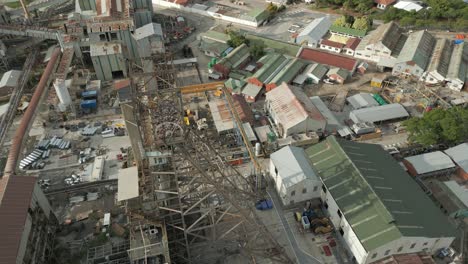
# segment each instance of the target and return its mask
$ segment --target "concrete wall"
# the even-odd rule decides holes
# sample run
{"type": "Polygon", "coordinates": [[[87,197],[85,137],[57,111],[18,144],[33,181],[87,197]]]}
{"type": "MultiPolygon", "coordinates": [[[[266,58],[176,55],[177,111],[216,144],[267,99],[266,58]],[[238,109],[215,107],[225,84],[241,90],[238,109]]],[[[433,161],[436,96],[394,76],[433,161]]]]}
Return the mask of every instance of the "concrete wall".
{"type": "Polygon", "coordinates": [[[321,44],[320,47],[320,49],[322,49],[336,53],[341,53],[341,50],[343,49],[338,48],[325,45],[321,44]]]}
{"type": "Polygon", "coordinates": [[[424,72],[424,70],[413,62],[403,62],[395,64],[395,65],[392,71],[392,74],[395,75],[399,75],[401,74],[406,75],[410,75],[414,76],[421,77],[424,72]]]}
{"type": "Polygon", "coordinates": [[[184,6],[174,3],[169,2],[162,0],[152,0],[153,4],[164,7],[173,8],[179,9],[185,12],[194,13],[201,15],[210,17],[223,20],[226,21],[239,24],[253,27],[257,27],[261,25],[263,21],[258,22],[245,20],[238,18],[224,15],[217,13],[210,12],[206,10],[201,10],[189,7],[190,6],[184,6]]]}
{"type": "Polygon", "coordinates": [[[284,138],[291,135],[295,134],[304,133],[310,131],[317,131],[320,129],[324,130],[326,125],[326,121],[319,121],[313,120],[310,118],[308,118],[303,121],[290,128],[286,129],[285,133],[283,136],[284,138]]]}
{"type": "Polygon", "coordinates": [[[317,48],[319,44],[319,40],[314,39],[308,36],[298,36],[296,39],[296,43],[300,45],[307,44],[307,46],[313,48],[317,48]]]}
{"type": "Polygon", "coordinates": [[[461,91],[463,88],[464,82],[458,79],[447,79],[448,83],[447,82],[447,87],[455,91],[461,91]]]}
{"type": "Polygon", "coordinates": [[[394,254],[405,254],[421,252],[425,252],[429,254],[434,254],[438,252],[441,248],[449,247],[452,242],[453,242],[454,238],[437,238],[415,237],[405,237],[393,241],[389,243],[384,246],[372,251],[368,253],[368,258],[365,263],[371,263],[376,261],[387,257],[394,254]]]}
{"type": "Polygon", "coordinates": [[[28,246],[28,241],[32,228],[32,219],[30,215],[28,213],[26,220],[21,238],[21,239],[17,254],[16,264],[24,264],[23,260],[28,246]]]}
{"type": "Polygon", "coordinates": [[[321,194],[321,198],[323,203],[327,203],[328,207],[327,210],[330,216],[330,219],[336,229],[338,236],[341,236],[341,240],[345,242],[348,252],[355,257],[357,263],[365,263],[367,256],[367,252],[362,245],[353,230],[344,216],[343,214],[341,218],[338,214],[339,207],[338,206],[334,199],[328,191],[326,193],[322,191],[321,194]],[[339,232],[340,228],[343,230],[344,234],[342,237],[339,232]]]}
{"type": "Polygon", "coordinates": [[[269,171],[270,169],[270,175],[275,182],[275,187],[278,194],[282,202],[285,206],[296,203],[304,202],[313,199],[321,198],[320,197],[322,183],[318,180],[307,179],[287,188],[285,186],[279,173],[279,168],[276,168],[272,160],[270,160],[269,171]],[[278,174],[276,171],[278,169],[278,174]],[[294,195],[290,194],[294,193],[294,195]]]}
{"type": "Polygon", "coordinates": [[[378,62],[380,58],[388,58],[392,57],[390,52],[393,52],[380,42],[379,43],[367,45],[364,49],[355,51],[355,57],[361,59],[376,62],[378,62]]]}

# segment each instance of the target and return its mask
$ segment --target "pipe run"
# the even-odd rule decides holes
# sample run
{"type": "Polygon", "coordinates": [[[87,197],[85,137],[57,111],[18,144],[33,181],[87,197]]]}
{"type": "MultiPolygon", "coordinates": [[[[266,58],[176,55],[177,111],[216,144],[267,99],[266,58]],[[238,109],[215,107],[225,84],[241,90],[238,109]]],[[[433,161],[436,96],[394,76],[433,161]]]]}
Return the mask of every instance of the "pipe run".
{"type": "Polygon", "coordinates": [[[4,176],[11,176],[15,174],[15,171],[20,152],[22,148],[22,144],[29,127],[36,112],[41,98],[46,88],[47,83],[53,72],[55,66],[61,53],[60,48],[56,48],[52,54],[50,59],[46,67],[36,88],[32,97],[29,105],[14,135],[4,171],[4,176]]]}

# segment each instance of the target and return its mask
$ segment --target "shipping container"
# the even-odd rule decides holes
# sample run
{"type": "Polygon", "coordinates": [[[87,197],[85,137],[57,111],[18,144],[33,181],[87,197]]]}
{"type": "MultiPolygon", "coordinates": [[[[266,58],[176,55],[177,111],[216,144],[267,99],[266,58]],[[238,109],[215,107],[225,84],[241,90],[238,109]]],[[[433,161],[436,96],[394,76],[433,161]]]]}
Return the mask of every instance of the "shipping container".
{"type": "Polygon", "coordinates": [[[93,99],[97,98],[97,91],[95,90],[89,90],[87,91],[83,91],[81,94],[82,98],[85,99],[93,99]]]}
{"type": "Polygon", "coordinates": [[[95,109],[97,106],[97,104],[95,99],[91,99],[93,100],[82,100],[81,103],[81,108],[84,109],[95,109]]]}

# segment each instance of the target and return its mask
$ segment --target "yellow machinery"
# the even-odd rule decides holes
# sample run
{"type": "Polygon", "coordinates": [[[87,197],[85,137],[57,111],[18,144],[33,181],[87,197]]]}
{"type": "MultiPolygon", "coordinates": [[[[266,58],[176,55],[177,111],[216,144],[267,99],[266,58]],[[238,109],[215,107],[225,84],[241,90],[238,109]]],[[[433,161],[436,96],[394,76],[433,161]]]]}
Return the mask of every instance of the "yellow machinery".
{"type": "Polygon", "coordinates": [[[210,82],[212,83],[207,83],[199,84],[195,85],[185,86],[181,88],[181,93],[184,94],[189,94],[202,92],[209,91],[214,91],[216,90],[221,91],[222,87],[224,87],[224,82],[210,82]]]}

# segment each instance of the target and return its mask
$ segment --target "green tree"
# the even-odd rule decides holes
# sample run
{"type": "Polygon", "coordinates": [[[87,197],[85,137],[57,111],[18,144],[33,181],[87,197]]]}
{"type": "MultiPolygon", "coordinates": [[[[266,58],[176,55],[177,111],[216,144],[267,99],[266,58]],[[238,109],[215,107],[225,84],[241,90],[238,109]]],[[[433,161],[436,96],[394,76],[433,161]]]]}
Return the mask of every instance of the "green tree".
{"type": "Polygon", "coordinates": [[[229,34],[230,39],[227,42],[228,45],[234,48],[239,46],[245,43],[246,44],[248,44],[248,40],[242,35],[241,34],[234,31],[229,31],[228,36],[229,34]]]}
{"type": "Polygon", "coordinates": [[[370,29],[370,27],[371,23],[369,18],[365,16],[361,17],[356,18],[352,26],[352,28],[362,30],[366,30],[366,31],[370,29]]]}
{"type": "Polygon", "coordinates": [[[404,27],[413,26],[414,26],[416,19],[415,17],[403,17],[400,21],[400,25],[404,27]]]}
{"type": "Polygon", "coordinates": [[[350,27],[351,25],[351,24],[347,22],[347,20],[346,16],[342,15],[344,16],[342,16],[335,20],[333,24],[337,26],[346,27],[350,27]]]}
{"type": "Polygon", "coordinates": [[[265,53],[265,50],[264,52],[265,46],[262,44],[255,44],[250,47],[250,53],[252,57],[256,60],[260,59],[265,53]]]}

